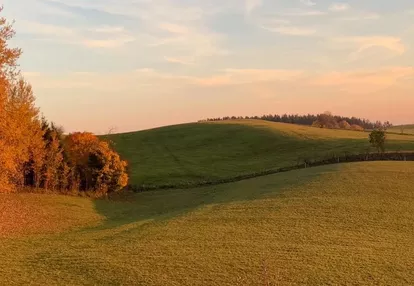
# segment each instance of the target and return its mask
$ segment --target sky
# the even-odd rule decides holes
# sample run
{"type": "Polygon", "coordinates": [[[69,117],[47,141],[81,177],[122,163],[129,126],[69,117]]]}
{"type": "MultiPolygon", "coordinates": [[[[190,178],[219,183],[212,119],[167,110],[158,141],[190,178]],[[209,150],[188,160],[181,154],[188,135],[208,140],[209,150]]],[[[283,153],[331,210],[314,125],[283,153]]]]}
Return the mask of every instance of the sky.
{"type": "Polygon", "coordinates": [[[414,1],[406,0],[208,0],[3,0],[3,16],[15,22],[16,36],[10,44],[22,48],[24,53],[19,62],[24,76],[33,85],[38,105],[45,116],[65,128],[67,132],[87,130],[100,134],[110,131],[123,132],[194,121],[210,117],[294,113],[319,113],[327,111],[346,116],[357,116],[375,120],[389,120],[395,124],[414,123],[414,1]]]}

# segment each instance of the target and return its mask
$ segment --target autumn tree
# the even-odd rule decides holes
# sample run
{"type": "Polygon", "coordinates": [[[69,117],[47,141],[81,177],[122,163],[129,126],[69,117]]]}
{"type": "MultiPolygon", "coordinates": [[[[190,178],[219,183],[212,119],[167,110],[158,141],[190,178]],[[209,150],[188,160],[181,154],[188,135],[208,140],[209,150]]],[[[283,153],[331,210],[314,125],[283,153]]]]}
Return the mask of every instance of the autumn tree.
{"type": "MultiPolygon", "coordinates": [[[[14,188],[13,178],[16,178],[19,170],[16,160],[18,160],[17,150],[18,138],[10,128],[13,119],[9,115],[10,102],[9,98],[11,85],[12,85],[17,75],[16,68],[18,59],[21,54],[21,50],[16,48],[10,48],[8,45],[8,41],[13,37],[15,33],[12,27],[3,16],[0,19],[0,192],[11,192],[14,188]]],[[[1,7],[0,12],[3,10],[1,7]]]]}
{"type": "Polygon", "coordinates": [[[10,48],[7,43],[13,37],[15,33],[11,25],[7,22],[5,18],[0,18],[0,192],[9,192],[14,190],[18,187],[28,184],[35,184],[36,177],[35,173],[39,173],[43,158],[42,149],[43,149],[42,132],[38,115],[39,111],[35,106],[35,98],[33,94],[32,88],[19,74],[17,67],[17,61],[21,54],[21,50],[17,48],[10,48]]]}
{"type": "Polygon", "coordinates": [[[116,192],[121,190],[127,185],[128,181],[128,176],[126,170],[127,165],[125,161],[122,161],[120,157],[117,153],[112,150],[107,142],[100,142],[96,149],[92,151],[89,155],[88,162],[88,167],[90,170],[92,180],[92,184],[95,190],[106,193],[107,192],[116,192]]]}
{"type": "Polygon", "coordinates": [[[49,124],[44,117],[42,120],[43,140],[45,144],[44,148],[44,152],[43,165],[41,170],[40,179],[40,187],[49,190],[58,190],[66,188],[66,184],[62,184],[62,174],[64,167],[65,163],[64,158],[63,140],[62,135],[59,128],[57,128],[53,123],[49,124]]]}
{"type": "Polygon", "coordinates": [[[336,120],[332,113],[327,111],[322,114],[320,114],[317,116],[317,120],[312,124],[312,126],[322,128],[327,128],[334,129],[339,128],[338,122],[336,120]]]}
{"type": "Polygon", "coordinates": [[[127,185],[128,181],[128,177],[126,169],[127,163],[121,159],[119,155],[113,150],[107,142],[102,141],[97,137],[91,133],[85,132],[82,133],[79,132],[68,135],[65,139],[65,148],[67,152],[68,160],[69,164],[75,169],[80,179],[79,190],[92,190],[105,193],[119,191],[127,185]]]}
{"type": "Polygon", "coordinates": [[[39,168],[43,158],[42,150],[44,146],[42,139],[43,134],[38,116],[39,111],[35,106],[35,99],[31,86],[21,78],[20,79],[9,82],[5,94],[5,101],[3,106],[0,130],[1,146],[4,149],[0,153],[2,163],[0,175],[2,177],[2,188],[11,191],[17,187],[21,187],[28,183],[26,180],[30,175],[33,180],[29,183],[35,183],[35,173],[39,173],[39,168]]]}
{"type": "Polygon", "coordinates": [[[351,129],[351,126],[347,121],[343,120],[340,122],[339,121],[339,126],[341,129],[345,129],[347,130],[351,129]]]}
{"type": "Polygon", "coordinates": [[[388,121],[387,121],[383,123],[383,128],[382,126],[383,130],[386,130],[394,126],[393,125],[393,124],[388,121]]]}
{"type": "Polygon", "coordinates": [[[364,131],[364,128],[356,124],[352,124],[351,126],[351,130],[358,131],[364,131]]]}
{"type": "Polygon", "coordinates": [[[12,27],[4,18],[0,18],[0,192],[11,192],[21,187],[26,186],[57,191],[62,191],[74,189],[102,191],[103,192],[118,191],[127,185],[128,179],[126,168],[126,162],[122,161],[117,153],[111,148],[109,144],[100,140],[91,133],[77,133],[64,137],[63,130],[52,123],[50,124],[43,118],[39,119],[39,111],[35,105],[35,98],[31,86],[20,76],[17,67],[17,61],[21,53],[20,49],[8,47],[8,41],[15,35],[12,27]]]}

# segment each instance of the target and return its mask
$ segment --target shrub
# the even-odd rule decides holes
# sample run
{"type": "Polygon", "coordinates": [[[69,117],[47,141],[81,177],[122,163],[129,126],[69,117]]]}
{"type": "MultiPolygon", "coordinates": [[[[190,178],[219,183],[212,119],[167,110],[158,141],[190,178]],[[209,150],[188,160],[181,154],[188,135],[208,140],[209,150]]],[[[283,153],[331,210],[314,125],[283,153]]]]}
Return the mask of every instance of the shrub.
{"type": "Polygon", "coordinates": [[[347,121],[343,120],[340,122],[339,121],[339,126],[341,129],[345,129],[347,130],[351,129],[351,126],[347,121]]]}
{"type": "Polygon", "coordinates": [[[339,128],[339,126],[334,116],[329,112],[324,112],[326,113],[320,114],[317,116],[317,120],[313,122],[312,126],[316,127],[325,128],[335,129],[339,128]]]}
{"type": "Polygon", "coordinates": [[[83,132],[85,133],[75,133],[68,135],[65,139],[65,149],[67,153],[69,165],[73,167],[80,180],[79,185],[79,189],[84,191],[91,190],[102,193],[112,192],[116,192],[124,188],[128,184],[127,163],[121,159],[119,155],[112,149],[107,142],[100,141],[99,138],[91,133],[83,132]]]}
{"type": "Polygon", "coordinates": [[[351,126],[351,130],[358,131],[364,131],[364,128],[358,125],[354,124],[352,125],[351,126]]]}
{"type": "Polygon", "coordinates": [[[373,147],[374,147],[377,149],[378,153],[383,153],[385,150],[386,135],[384,131],[382,130],[375,130],[371,132],[369,136],[369,141],[373,147]]]}

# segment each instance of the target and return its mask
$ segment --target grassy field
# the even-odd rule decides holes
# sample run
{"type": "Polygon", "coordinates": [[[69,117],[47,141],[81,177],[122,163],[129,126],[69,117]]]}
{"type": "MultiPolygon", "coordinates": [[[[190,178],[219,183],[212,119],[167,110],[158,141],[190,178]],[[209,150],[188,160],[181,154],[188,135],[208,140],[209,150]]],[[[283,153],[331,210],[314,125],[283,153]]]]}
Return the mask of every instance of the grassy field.
{"type": "MultiPolygon", "coordinates": [[[[343,156],[345,152],[362,153],[370,149],[368,138],[368,133],[351,131],[322,129],[296,125],[253,120],[243,120],[241,121],[232,121],[179,125],[132,133],[111,135],[110,139],[115,142],[115,147],[130,164],[131,185],[147,185],[151,186],[196,184],[201,182],[218,180],[246,174],[295,165],[305,159],[317,160],[328,157],[335,153],[343,156]]],[[[386,150],[414,150],[414,137],[389,134],[386,150]]]]}
{"type": "Polygon", "coordinates": [[[402,130],[404,134],[414,134],[414,125],[403,125],[401,126],[395,126],[388,129],[387,131],[395,133],[402,133],[402,130]]]}
{"type": "MultiPolygon", "coordinates": [[[[18,237],[6,231],[0,239],[0,285],[20,284],[25,285],[414,285],[414,191],[413,162],[373,162],[331,165],[278,174],[235,183],[197,189],[157,191],[132,195],[125,201],[108,201],[45,195],[31,195],[27,194],[0,196],[0,206],[19,204],[23,200],[37,209],[43,209],[43,213],[35,212],[36,218],[50,216],[37,235],[21,227],[18,237]],[[67,225],[62,230],[54,227],[62,221],[67,225]],[[80,216],[88,225],[81,227],[80,216]],[[77,217],[67,224],[67,217],[77,217]]],[[[17,225],[21,223],[19,214],[14,216],[0,211],[0,224],[17,225]]]]}
{"type": "Polygon", "coordinates": [[[10,196],[5,194],[0,194],[0,237],[18,237],[22,235],[27,235],[54,233],[67,230],[67,229],[80,228],[92,225],[104,220],[106,218],[96,213],[93,201],[75,197],[68,197],[56,195],[26,194],[14,194],[10,196]]]}

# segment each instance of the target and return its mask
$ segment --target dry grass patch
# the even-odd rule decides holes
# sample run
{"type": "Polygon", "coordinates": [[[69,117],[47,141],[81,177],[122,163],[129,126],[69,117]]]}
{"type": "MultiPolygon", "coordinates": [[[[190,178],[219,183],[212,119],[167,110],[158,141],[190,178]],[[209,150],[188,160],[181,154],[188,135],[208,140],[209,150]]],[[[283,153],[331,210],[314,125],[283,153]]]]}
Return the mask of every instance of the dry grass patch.
{"type": "Polygon", "coordinates": [[[101,222],[103,217],[95,212],[93,201],[89,199],[51,195],[29,194],[4,194],[0,196],[0,237],[9,237],[25,235],[37,234],[56,233],[75,228],[83,227],[97,224],[101,222]]]}

